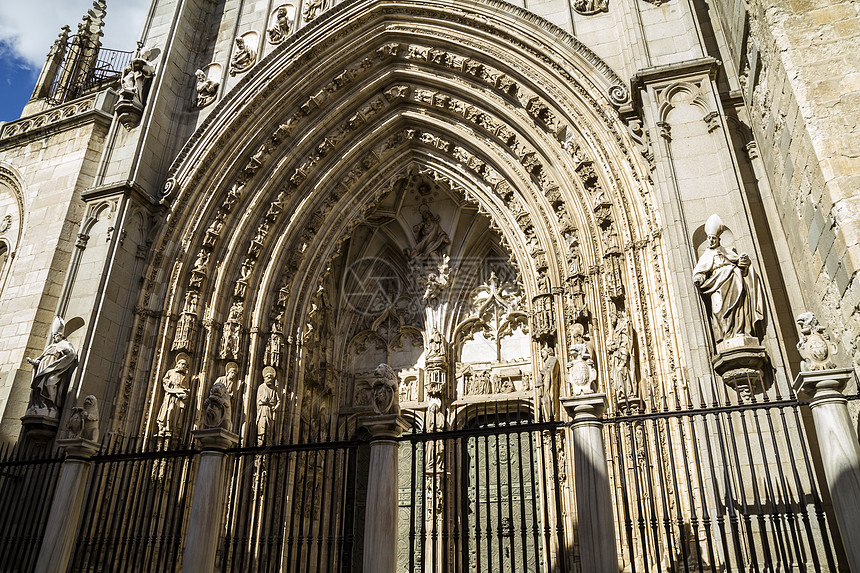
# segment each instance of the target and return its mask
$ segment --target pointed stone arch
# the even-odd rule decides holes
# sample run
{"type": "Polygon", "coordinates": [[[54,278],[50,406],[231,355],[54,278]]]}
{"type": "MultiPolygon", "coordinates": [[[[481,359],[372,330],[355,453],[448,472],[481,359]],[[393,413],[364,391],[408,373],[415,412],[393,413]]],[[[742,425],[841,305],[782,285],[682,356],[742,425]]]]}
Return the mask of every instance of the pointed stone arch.
{"type": "MultiPolygon", "coordinates": [[[[316,290],[351,231],[371,214],[380,200],[412,173],[421,172],[471,204],[489,219],[522,276],[530,300],[539,294],[538,276],[546,276],[544,288],[554,301],[561,357],[571,335],[563,326],[592,316],[592,331],[608,332],[608,304],[629,304],[647,355],[644,372],[670,372],[679,366],[672,344],[655,345],[656,322],[671,323],[660,303],[667,287],[662,276],[665,254],[660,238],[660,223],[651,203],[648,171],[616,110],[629,99],[617,76],[587,48],[554,26],[519,9],[497,2],[455,2],[389,3],[361,0],[341,4],[287,40],[253,69],[220,103],[184,148],[171,169],[162,200],[170,209],[155,243],[138,319],[156,331],[151,372],[128,372],[124,384],[153,388],[170,366],[173,351],[192,351],[196,370],[211,378],[218,361],[238,358],[219,349],[219,336],[238,302],[243,309],[234,330],[251,380],[260,373],[261,332],[270,332],[273,315],[282,321],[287,363],[295,359],[303,321],[311,308],[316,290]],[[184,315],[200,336],[178,349],[173,337],[184,315]],[[578,307],[570,304],[572,284],[583,287],[578,307]],[[189,291],[196,297],[193,312],[189,311],[189,291]]],[[[135,400],[153,410],[152,397],[139,392],[135,400]]]]}

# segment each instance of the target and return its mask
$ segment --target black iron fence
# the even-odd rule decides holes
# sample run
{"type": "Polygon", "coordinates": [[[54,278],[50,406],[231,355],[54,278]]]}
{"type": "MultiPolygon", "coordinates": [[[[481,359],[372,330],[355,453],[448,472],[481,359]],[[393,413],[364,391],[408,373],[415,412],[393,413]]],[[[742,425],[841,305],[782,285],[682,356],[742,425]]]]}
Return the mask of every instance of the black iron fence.
{"type": "Polygon", "coordinates": [[[718,384],[699,385],[697,389],[639,403],[641,413],[618,414],[605,420],[604,433],[609,456],[621,561],[626,571],[836,571],[841,559],[835,525],[816,475],[817,449],[809,443],[806,421],[799,402],[790,391],[780,390],[777,384],[762,393],[735,393],[718,384]],[[702,396],[712,391],[713,398],[695,401],[690,395],[702,396]]]}
{"type": "Polygon", "coordinates": [[[334,440],[263,447],[237,448],[231,451],[231,479],[225,513],[224,533],[216,563],[217,571],[354,571],[354,531],[356,527],[356,505],[357,465],[362,447],[358,441],[334,440]]]}
{"type": "MultiPolygon", "coordinates": [[[[845,562],[824,489],[820,483],[816,448],[807,435],[808,413],[790,392],[774,387],[756,394],[739,394],[712,384],[614,405],[603,423],[609,486],[612,492],[619,564],[625,571],[836,571],[845,562]]],[[[573,455],[569,423],[542,419],[533,412],[530,399],[500,395],[479,403],[455,403],[448,413],[432,408],[403,412],[413,426],[399,438],[398,571],[556,572],[580,571],[573,455]]],[[[216,571],[361,571],[370,444],[369,437],[344,428],[339,436],[313,436],[317,441],[228,449],[225,492],[216,571]]],[[[181,562],[199,453],[185,443],[111,438],[92,459],[71,566],[72,571],[171,571],[181,562]]],[[[0,571],[31,571],[35,565],[63,459],[55,454],[30,459],[13,449],[0,455],[0,571]]]]}
{"type": "Polygon", "coordinates": [[[63,459],[56,450],[39,456],[29,455],[18,448],[9,447],[0,452],[0,571],[30,571],[34,569],[44,533],[63,459]]]}
{"type": "Polygon", "coordinates": [[[154,439],[147,441],[116,437],[106,441],[100,453],[93,457],[77,538],[71,561],[71,571],[100,571],[159,572],[175,570],[179,562],[192,491],[194,462],[197,452],[180,443],[154,439]]]}

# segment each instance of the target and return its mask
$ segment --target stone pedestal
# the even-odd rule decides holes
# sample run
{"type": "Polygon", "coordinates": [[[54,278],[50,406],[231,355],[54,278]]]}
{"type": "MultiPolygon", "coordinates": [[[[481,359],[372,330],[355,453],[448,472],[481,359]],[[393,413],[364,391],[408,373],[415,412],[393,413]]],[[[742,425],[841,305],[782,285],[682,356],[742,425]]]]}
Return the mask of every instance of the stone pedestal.
{"type": "Polygon", "coordinates": [[[606,394],[590,394],[584,396],[561,398],[561,404],[573,420],[572,432],[573,438],[575,481],[575,492],[582,571],[597,573],[617,573],[619,569],[611,497],[603,438],[601,418],[608,404],[606,394]]]}
{"type": "Polygon", "coordinates": [[[67,570],[78,529],[85,490],[91,465],[90,458],[99,450],[100,444],[81,438],[58,440],[58,445],[66,449],[67,457],[63,462],[35,570],[38,573],[51,573],[67,570]]]}
{"type": "Polygon", "coordinates": [[[22,424],[24,431],[22,435],[22,443],[21,448],[28,455],[40,457],[45,457],[48,453],[50,446],[57,434],[59,423],[58,418],[50,416],[38,414],[27,414],[21,418],[22,424]]]}
{"type": "Polygon", "coordinates": [[[363,571],[378,573],[394,573],[396,566],[397,527],[397,508],[398,444],[395,439],[410,426],[403,418],[397,415],[388,414],[365,418],[361,423],[372,435],[365,521],[363,571]]]}
{"type": "Polygon", "coordinates": [[[750,337],[737,337],[718,343],[718,354],[713,361],[714,369],[723,380],[725,384],[739,392],[744,398],[749,399],[764,386],[764,372],[769,360],[768,356],[764,348],[758,344],[758,340],[750,337]]]}
{"type": "Polygon", "coordinates": [[[800,373],[793,384],[799,398],[809,400],[826,480],[831,496],[837,523],[851,570],[860,572],[860,447],[847,407],[847,401],[842,392],[853,374],[853,369],[833,369],[800,373]]]}
{"type": "Polygon", "coordinates": [[[221,525],[221,512],[224,504],[226,455],[224,451],[238,443],[239,436],[220,427],[193,431],[193,436],[199,442],[202,449],[199,465],[194,487],[192,505],[186,535],[187,542],[183,560],[183,573],[208,573],[214,570],[217,546],[221,525]]]}

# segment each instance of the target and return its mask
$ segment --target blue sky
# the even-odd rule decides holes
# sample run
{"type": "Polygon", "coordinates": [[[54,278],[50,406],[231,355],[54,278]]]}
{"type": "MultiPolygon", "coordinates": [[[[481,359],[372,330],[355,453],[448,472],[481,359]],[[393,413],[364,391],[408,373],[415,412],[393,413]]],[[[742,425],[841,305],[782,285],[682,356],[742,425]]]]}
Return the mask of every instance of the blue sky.
{"type": "MultiPolygon", "coordinates": [[[[27,0],[23,2],[0,0],[0,121],[10,121],[18,118],[24,105],[30,96],[49,49],[64,25],[69,25],[73,33],[84,15],[92,6],[92,0],[27,0]]],[[[135,49],[150,0],[107,0],[107,11],[105,31],[102,43],[105,48],[130,51],[135,49]]]]}

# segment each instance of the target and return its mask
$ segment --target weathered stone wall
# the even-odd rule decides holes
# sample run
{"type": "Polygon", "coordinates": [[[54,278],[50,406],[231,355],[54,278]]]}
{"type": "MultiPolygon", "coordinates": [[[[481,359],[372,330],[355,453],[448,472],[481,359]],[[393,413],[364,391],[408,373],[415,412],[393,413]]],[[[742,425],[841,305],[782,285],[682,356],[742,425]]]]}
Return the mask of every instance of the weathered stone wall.
{"type": "Polygon", "coordinates": [[[860,361],[860,281],[857,273],[860,268],[860,127],[860,59],[857,46],[860,39],[860,5],[853,1],[801,0],[749,3],[749,17],[742,17],[744,3],[732,0],[715,1],[742,78],[752,125],[791,254],[790,264],[797,275],[805,306],[831,325],[856,366],[860,361]]]}
{"type": "MultiPolygon", "coordinates": [[[[54,315],[57,311],[84,209],[81,193],[91,185],[110,119],[105,109],[112,105],[112,100],[102,97],[76,109],[81,114],[52,125],[48,117],[40,128],[32,122],[26,130],[23,124],[12,123],[5,126],[0,139],[0,165],[10,165],[10,171],[18,175],[24,214],[21,231],[3,288],[0,310],[0,437],[16,437],[29,397],[30,365],[26,363],[25,357],[39,356],[44,349],[54,315]]],[[[69,338],[73,345],[79,348],[82,331],[69,338]]]]}

